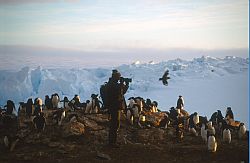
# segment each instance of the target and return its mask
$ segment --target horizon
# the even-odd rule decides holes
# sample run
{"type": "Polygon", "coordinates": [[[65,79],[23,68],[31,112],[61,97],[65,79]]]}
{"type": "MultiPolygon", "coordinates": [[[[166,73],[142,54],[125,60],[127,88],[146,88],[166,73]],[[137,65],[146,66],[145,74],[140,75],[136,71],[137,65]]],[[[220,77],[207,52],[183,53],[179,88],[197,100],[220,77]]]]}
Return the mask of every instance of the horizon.
{"type": "Polygon", "coordinates": [[[63,49],[47,47],[21,46],[4,46],[0,45],[0,70],[19,70],[25,67],[35,68],[39,67],[54,68],[112,68],[122,65],[127,65],[132,64],[138,61],[141,63],[158,63],[170,60],[181,59],[189,61],[193,60],[195,58],[200,58],[203,56],[208,56],[222,59],[228,56],[233,56],[243,58],[245,59],[248,58],[248,49],[229,49],[213,50],[195,49],[175,48],[163,50],[147,49],[122,49],[110,51],[87,51],[79,50],[63,49]]]}

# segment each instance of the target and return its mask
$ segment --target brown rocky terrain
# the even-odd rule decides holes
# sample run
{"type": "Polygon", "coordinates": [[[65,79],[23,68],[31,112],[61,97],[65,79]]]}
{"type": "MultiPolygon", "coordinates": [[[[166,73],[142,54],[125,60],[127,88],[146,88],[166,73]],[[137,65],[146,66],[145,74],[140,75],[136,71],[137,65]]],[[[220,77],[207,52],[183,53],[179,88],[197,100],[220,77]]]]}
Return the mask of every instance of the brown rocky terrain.
{"type": "MultiPolygon", "coordinates": [[[[42,133],[38,133],[32,126],[30,120],[23,117],[19,118],[20,128],[17,133],[18,139],[13,147],[11,151],[3,146],[3,140],[0,145],[1,152],[0,157],[0,163],[15,162],[100,162],[174,162],[188,162],[192,163],[199,162],[240,163],[241,161],[248,162],[249,157],[248,154],[249,148],[248,139],[238,140],[235,132],[233,135],[231,144],[226,144],[222,142],[221,138],[217,137],[218,147],[215,153],[208,152],[206,144],[202,142],[201,136],[196,137],[187,132],[184,132],[184,137],[181,142],[177,142],[175,136],[175,129],[172,127],[165,129],[154,127],[141,128],[132,126],[122,117],[118,141],[121,147],[117,148],[112,148],[107,145],[108,137],[108,129],[109,123],[107,114],[100,114],[84,115],[80,113],[76,113],[78,116],[74,122],[69,122],[67,116],[61,127],[50,121],[51,111],[45,111],[47,119],[47,124],[46,128],[42,133]]],[[[1,133],[1,139],[2,141],[4,133],[1,133]]]]}

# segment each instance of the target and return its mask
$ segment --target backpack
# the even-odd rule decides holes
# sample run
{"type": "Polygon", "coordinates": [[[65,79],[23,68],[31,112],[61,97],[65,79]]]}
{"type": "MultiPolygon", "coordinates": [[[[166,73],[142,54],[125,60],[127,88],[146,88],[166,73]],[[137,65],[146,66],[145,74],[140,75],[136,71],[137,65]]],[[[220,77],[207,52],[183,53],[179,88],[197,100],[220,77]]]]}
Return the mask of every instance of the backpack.
{"type": "Polygon", "coordinates": [[[101,84],[100,91],[100,96],[102,100],[103,104],[103,109],[108,109],[109,102],[108,97],[109,97],[108,94],[108,84],[106,81],[102,86],[101,84]]]}

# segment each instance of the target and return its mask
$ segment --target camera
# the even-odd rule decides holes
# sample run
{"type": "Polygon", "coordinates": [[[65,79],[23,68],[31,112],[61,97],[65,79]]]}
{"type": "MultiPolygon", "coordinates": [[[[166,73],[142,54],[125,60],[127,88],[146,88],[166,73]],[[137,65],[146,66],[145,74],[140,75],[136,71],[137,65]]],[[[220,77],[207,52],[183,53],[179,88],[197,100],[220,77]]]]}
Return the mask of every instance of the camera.
{"type": "Polygon", "coordinates": [[[123,82],[127,83],[132,82],[132,78],[126,78],[122,77],[121,76],[120,81],[123,82]]]}

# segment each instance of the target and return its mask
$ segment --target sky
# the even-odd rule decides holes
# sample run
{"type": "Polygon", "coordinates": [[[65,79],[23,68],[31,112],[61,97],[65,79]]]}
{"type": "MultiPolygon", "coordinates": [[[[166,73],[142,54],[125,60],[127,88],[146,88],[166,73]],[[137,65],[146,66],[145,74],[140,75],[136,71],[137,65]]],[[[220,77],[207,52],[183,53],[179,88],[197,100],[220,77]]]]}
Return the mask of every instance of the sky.
{"type": "Polygon", "coordinates": [[[110,51],[136,49],[147,49],[162,50],[178,48],[191,49],[205,49],[209,50],[230,49],[241,49],[248,48],[248,0],[212,0],[208,1],[188,0],[177,1],[173,0],[104,0],[106,1],[89,0],[0,0],[0,45],[36,47],[46,47],[64,49],[92,51],[110,51]]]}

